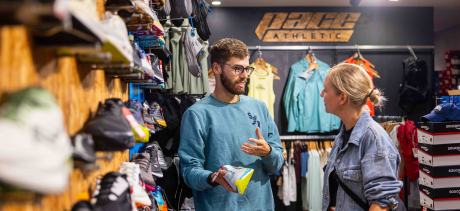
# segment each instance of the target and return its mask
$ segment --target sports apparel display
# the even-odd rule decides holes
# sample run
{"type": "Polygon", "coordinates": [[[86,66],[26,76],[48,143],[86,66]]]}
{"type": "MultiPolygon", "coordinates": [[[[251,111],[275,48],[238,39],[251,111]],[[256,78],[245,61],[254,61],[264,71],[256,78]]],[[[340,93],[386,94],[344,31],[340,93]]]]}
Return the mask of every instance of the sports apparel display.
{"type": "Polygon", "coordinates": [[[288,122],[287,132],[292,132],[296,131],[310,133],[324,133],[339,129],[340,123],[340,119],[336,116],[326,112],[324,101],[324,99],[319,95],[324,88],[323,84],[330,66],[327,64],[319,60],[316,61],[320,69],[311,71],[313,73],[308,80],[303,77],[299,77],[299,74],[308,70],[310,65],[307,59],[303,58],[302,60],[291,66],[291,70],[289,76],[283,98],[283,102],[286,109],[286,114],[288,122]]]}
{"type": "Polygon", "coordinates": [[[425,102],[429,100],[429,94],[430,90],[427,77],[428,74],[427,65],[425,61],[413,57],[409,57],[403,61],[403,80],[402,85],[398,92],[399,98],[399,105],[402,109],[408,113],[412,113],[416,105],[425,102]]]}
{"type": "MultiPolygon", "coordinates": [[[[262,100],[267,106],[271,115],[274,119],[274,112],[275,94],[273,88],[273,73],[268,64],[265,72],[261,69],[256,69],[250,77],[250,81],[248,85],[249,91],[248,96],[256,98],[262,100]]],[[[254,63],[250,66],[256,68],[256,65],[254,63]]]]}
{"type": "Polygon", "coordinates": [[[244,194],[244,190],[245,191],[255,169],[239,167],[235,167],[230,165],[225,165],[224,168],[227,172],[224,176],[225,180],[230,184],[232,188],[240,194],[244,194]]]}
{"type": "Polygon", "coordinates": [[[113,98],[111,99],[107,99],[104,104],[100,103],[95,117],[86,124],[83,129],[83,132],[91,134],[95,143],[95,151],[118,151],[128,149],[134,147],[134,134],[128,121],[124,114],[123,110],[132,116],[131,112],[125,107],[120,99],[113,98]]]}
{"type": "Polygon", "coordinates": [[[24,189],[44,194],[55,194],[63,192],[67,187],[72,167],[72,150],[71,141],[64,127],[64,117],[55,97],[49,92],[39,88],[27,88],[8,96],[5,102],[0,108],[0,142],[2,146],[0,149],[0,182],[24,189]]]}

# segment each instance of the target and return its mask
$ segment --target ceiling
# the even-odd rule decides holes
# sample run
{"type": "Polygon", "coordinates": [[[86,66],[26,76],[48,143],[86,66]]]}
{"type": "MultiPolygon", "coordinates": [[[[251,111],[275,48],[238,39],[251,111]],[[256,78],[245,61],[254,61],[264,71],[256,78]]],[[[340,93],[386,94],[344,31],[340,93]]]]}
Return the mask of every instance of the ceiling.
{"type": "MultiPolygon", "coordinates": [[[[397,1],[381,0],[362,0],[359,6],[362,7],[434,7],[434,32],[449,28],[453,26],[460,25],[460,0],[401,0],[397,1]]],[[[287,7],[294,6],[326,6],[347,7],[351,6],[348,0],[320,0],[322,1],[314,0],[219,0],[223,3],[219,6],[212,6],[217,7],[278,7],[283,6],[287,7]]]]}

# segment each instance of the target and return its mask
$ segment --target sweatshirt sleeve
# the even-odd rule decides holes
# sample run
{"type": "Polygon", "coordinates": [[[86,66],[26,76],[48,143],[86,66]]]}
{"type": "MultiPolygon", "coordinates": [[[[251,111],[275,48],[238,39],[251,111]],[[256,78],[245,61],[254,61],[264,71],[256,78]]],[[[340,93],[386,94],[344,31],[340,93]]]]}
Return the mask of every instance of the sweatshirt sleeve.
{"type": "Polygon", "coordinates": [[[266,109],[266,117],[268,124],[268,135],[264,137],[267,142],[271,147],[271,151],[269,155],[262,157],[262,160],[264,165],[264,169],[271,174],[281,169],[282,166],[284,161],[283,151],[283,147],[282,147],[278,130],[276,125],[274,121],[271,117],[268,111],[268,109],[266,109]]]}
{"type": "Polygon", "coordinates": [[[180,131],[180,135],[181,139],[178,151],[178,155],[180,159],[181,171],[185,183],[192,189],[197,191],[201,191],[208,189],[212,187],[206,182],[207,178],[212,172],[204,169],[205,155],[204,153],[205,145],[204,141],[202,137],[202,133],[204,128],[202,123],[199,117],[191,110],[187,110],[184,114],[182,120],[180,131]]]}

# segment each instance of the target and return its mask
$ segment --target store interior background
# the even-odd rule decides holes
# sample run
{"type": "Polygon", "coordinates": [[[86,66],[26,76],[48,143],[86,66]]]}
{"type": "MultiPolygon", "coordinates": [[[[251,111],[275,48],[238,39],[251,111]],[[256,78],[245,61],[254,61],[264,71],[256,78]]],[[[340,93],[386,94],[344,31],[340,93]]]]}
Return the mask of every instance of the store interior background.
{"type": "MultiPolygon", "coordinates": [[[[401,0],[397,1],[379,0],[362,0],[358,7],[352,7],[348,1],[342,0],[309,1],[293,0],[288,1],[258,0],[244,1],[240,0],[223,0],[221,5],[214,7],[208,18],[208,23],[213,33],[209,41],[213,43],[222,38],[230,37],[242,40],[248,46],[315,45],[435,45],[435,50],[415,50],[415,54],[426,62],[428,67],[428,80],[432,96],[433,94],[435,70],[444,70],[446,66],[444,58],[444,51],[459,49],[460,45],[459,37],[460,33],[460,1],[450,0],[401,0]],[[361,15],[354,28],[354,32],[350,39],[347,43],[302,42],[262,42],[256,35],[255,30],[263,16],[266,12],[360,12],[361,15]]],[[[430,112],[435,105],[435,97],[428,102],[418,105],[411,114],[407,114],[398,106],[399,100],[398,91],[403,78],[403,68],[402,61],[410,56],[409,50],[361,50],[361,54],[369,61],[374,64],[381,78],[374,78],[374,85],[383,90],[388,102],[382,111],[376,110],[376,115],[397,116],[406,116],[417,123],[421,116],[430,112]]],[[[289,73],[290,66],[303,59],[308,52],[295,50],[279,51],[263,50],[262,55],[263,59],[278,69],[278,75],[282,80],[274,80],[274,89],[276,97],[275,106],[275,120],[281,135],[301,134],[296,132],[292,133],[287,132],[287,120],[282,99],[289,73]]],[[[335,50],[314,50],[316,58],[328,64],[332,67],[335,62],[335,50]]],[[[338,50],[337,62],[345,60],[354,54],[356,50],[338,50]]],[[[258,57],[258,52],[255,50],[250,51],[250,64],[258,57]]]]}

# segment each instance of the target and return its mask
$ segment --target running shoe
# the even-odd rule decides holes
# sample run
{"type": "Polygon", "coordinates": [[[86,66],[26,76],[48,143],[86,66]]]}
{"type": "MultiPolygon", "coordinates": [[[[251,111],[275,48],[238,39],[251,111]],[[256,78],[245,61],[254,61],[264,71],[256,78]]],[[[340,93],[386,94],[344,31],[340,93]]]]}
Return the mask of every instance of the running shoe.
{"type": "Polygon", "coordinates": [[[131,162],[123,162],[120,167],[120,173],[128,175],[127,176],[127,180],[129,184],[132,188],[132,198],[136,204],[136,206],[149,206],[149,199],[147,193],[144,189],[140,184],[140,180],[139,178],[141,171],[139,165],[135,163],[131,162]]]}
{"type": "Polygon", "coordinates": [[[150,106],[150,114],[154,119],[156,121],[157,125],[155,125],[157,130],[158,131],[163,129],[167,127],[166,122],[164,118],[162,109],[156,101],[153,101],[150,106]]]}
{"type": "Polygon", "coordinates": [[[133,148],[135,143],[134,136],[131,126],[124,114],[131,115],[128,109],[122,103],[121,99],[113,98],[111,99],[107,99],[104,104],[100,103],[95,117],[83,127],[83,132],[91,134],[95,143],[95,151],[120,151],[133,148]]]}
{"type": "Polygon", "coordinates": [[[154,145],[150,143],[146,143],[141,150],[145,153],[148,153],[150,156],[150,162],[152,175],[158,178],[162,178],[163,176],[163,174],[162,169],[159,162],[158,154],[157,150],[154,145]]]}
{"type": "Polygon", "coordinates": [[[130,99],[124,103],[127,108],[128,108],[138,125],[137,127],[133,127],[133,129],[135,136],[135,140],[137,141],[144,142],[148,142],[149,140],[149,134],[148,129],[147,129],[143,120],[143,107],[142,103],[138,100],[134,99],[130,99]]]}
{"type": "Polygon", "coordinates": [[[131,162],[133,162],[139,165],[141,173],[140,171],[140,173],[142,180],[147,184],[153,187],[156,186],[156,183],[153,177],[152,177],[150,161],[150,154],[146,153],[134,153],[132,156],[131,162]]]}
{"type": "Polygon", "coordinates": [[[72,143],[74,147],[73,150],[73,155],[74,161],[79,161],[85,163],[94,163],[96,159],[94,148],[94,140],[93,140],[91,135],[90,134],[82,133],[78,133],[72,137],[72,143]]]}
{"type": "Polygon", "coordinates": [[[55,97],[49,92],[40,88],[27,88],[5,97],[5,101],[0,108],[0,181],[5,184],[19,188],[45,194],[57,194],[63,192],[67,187],[72,168],[72,148],[70,139],[65,129],[64,117],[55,97]]]}
{"type": "Polygon", "coordinates": [[[117,172],[109,172],[100,180],[98,180],[98,183],[92,199],[90,201],[94,208],[94,211],[128,211],[132,210],[131,197],[130,190],[130,186],[127,180],[127,175],[121,174],[117,172]]]}

